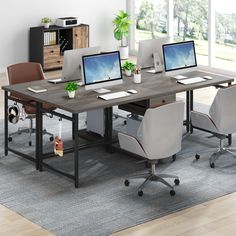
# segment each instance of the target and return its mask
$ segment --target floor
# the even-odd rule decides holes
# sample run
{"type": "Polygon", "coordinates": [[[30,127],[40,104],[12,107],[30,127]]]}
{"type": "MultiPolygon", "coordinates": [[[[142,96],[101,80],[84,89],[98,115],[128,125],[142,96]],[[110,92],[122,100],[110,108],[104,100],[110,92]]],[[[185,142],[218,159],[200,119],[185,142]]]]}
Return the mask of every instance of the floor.
{"type": "MultiPolygon", "coordinates": [[[[189,208],[146,223],[114,234],[114,236],[151,235],[155,236],[168,235],[188,236],[200,235],[205,236],[209,235],[213,236],[228,235],[236,235],[236,229],[235,225],[236,221],[236,193],[234,193],[217,199],[189,208]]],[[[18,214],[0,205],[0,235],[32,235],[30,236],[53,235],[44,229],[29,221],[18,214]]],[[[205,88],[207,89],[202,89],[195,93],[195,101],[207,104],[211,104],[213,98],[217,90],[213,88],[205,88]]],[[[4,114],[3,112],[4,102],[3,96],[4,94],[2,90],[0,90],[0,119],[2,119],[4,114]]],[[[60,76],[60,71],[46,73],[46,78],[52,78],[60,76]]],[[[5,74],[0,74],[0,87],[7,84],[7,79],[5,74]]],[[[185,98],[183,93],[177,96],[185,98]]]]}

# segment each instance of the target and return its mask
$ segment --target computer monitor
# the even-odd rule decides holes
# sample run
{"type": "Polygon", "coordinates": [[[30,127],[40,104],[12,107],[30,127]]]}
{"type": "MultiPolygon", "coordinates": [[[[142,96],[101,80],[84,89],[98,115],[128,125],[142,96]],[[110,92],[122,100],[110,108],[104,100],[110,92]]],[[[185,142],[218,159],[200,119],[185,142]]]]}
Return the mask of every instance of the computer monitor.
{"type": "Polygon", "coordinates": [[[85,86],[85,89],[88,90],[92,89],[99,93],[110,91],[101,88],[106,87],[111,86],[123,83],[122,76],[121,64],[120,59],[120,55],[119,51],[113,51],[115,52],[110,52],[92,55],[84,56],[82,57],[83,71],[82,69],[83,74],[83,78],[85,86]],[[102,90],[95,90],[97,89],[101,89],[102,90]]]}
{"type": "Polygon", "coordinates": [[[142,67],[140,68],[149,68],[154,67],[154,70],[149,71],[155,73],[155,72],[159,72],[163,71],[163,64],[162,45],[165,44],[166,44],[170,42],[170,37],[160,37],[160,38],[144,40],[142,40],[139,42],[139,46],[137,58],[137,65],[140,66],[142,67]]]}
{"type": "Polygon", "coordinates": [[[166,72],[176,71],[179,72],[179,70],[193,68],[193,67],[197,67],[197,63],[195,50],[194,41],[187,41],[183,42],[168,44],[161,46],[163,47],[164,67],[166,72]]]}
{"type": "Polygon", "coordinates": [[[70,50],[66,50],[64,53],[63,67],[62,70],[62,77],[65,79],[76,79],[80,80],[82,77],[81,69],[82,65],[82,56],[87,55],[96,54],[100,52],[100,48],[99,46],[95,46],[97,47],[83,48],[70,50]]]}

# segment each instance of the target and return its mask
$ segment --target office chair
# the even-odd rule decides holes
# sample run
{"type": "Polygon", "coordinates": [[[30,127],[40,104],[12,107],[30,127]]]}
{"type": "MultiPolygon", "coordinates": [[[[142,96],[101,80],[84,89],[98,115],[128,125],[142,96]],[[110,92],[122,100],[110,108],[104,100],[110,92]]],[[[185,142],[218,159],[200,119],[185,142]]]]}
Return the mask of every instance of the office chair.
{"type": "MultiPolygon", "coordinates": [[[[177,153],[181,150],[182,136],[182,131],[184,111],[184,102],[175,102],[169,104],[163,105],[156,108],[150,108],[146,110],[144,117],[141,123],[137,132],[137,138],[123,133],[118,133],[118,136],[121,149],[123,149],[127,151],[138,155],[148,160],[151,165],[151,169],[148,173],[140,174],[135,175],[130,177],[130,179],[140,178],[144,178],[146,180],[138,187],[138,195],[141,196],[143,195],[143,189],[146,184],[151,181],[160,182],[167,186],[171,189],[170,194],[171,196],[175,195],[174,187],[165,180],[165,178],[174,178],[175,185],[178,185],[180,182],[178,176],[165,174],[156,174],[155,164],[161,159],[169,157],[177,153]]],[[[129,186],[129,181],[127,178],[124,183],[127,186],[129,186]]]]}
{"type": "MultiPolygon", "coordinates": [[[[20,63],[8,66],[7,68],[9,83],[11,85],[21,83],[28,82],[45,79],[42,69],[41,65],[38,63],[28,62],[24,62],[26,63],[20,63]]],[[[32,143],[31,137],[33,132],[34,134],[36,130],[37,129],[33,128],[33,119],[34,119],[36,115],[36,108],[28,105],[27,107],[27,103],[33,105],[34,103],[35,102],[29,100],[29,98],[12,93],[10,96],[14,98],[16,98],[25,103],[22,107],[26,116],[25,118],[30,120],[30,126],[27,128],[20,127],[16,132],[9,134],[8,141],[12,141],[13,136],[23,133],[29,133],[30,138],[29,141],[29,147],[30,145],[31,147],[32,143]]],[[[45,128],[43,131],[44,136],[46,134],[50,136],[49,141],[53,141],[54,138],[52,133],[47,132],[45,128]]],[[[56,108],[47,104],[43,104],[43,108],[47,110],[53,110],[56,108]]]]}
{"type": "MultiPolygon", "coordinates": [[[[213,153],[210,158],[210,167],[213,168],[215,167],[215,162],[221,154],[225,153],[229,153],[236,157],[236,154],[232,152],[236,150],[236,149],[232,148],[228,148],[224,147],[223,141],[228,135],[236,132],[236,108],[235,104],[236,98],[236,86],[231,86],[226,88],[222,88],[218,90],[209,111],[209,115],[200,112],[194,111],[191,112],[191,123],[193,127],[211,133],[219,139],[219,146],[213,149],[213,153]]],[[[201,152],[196,153],[195,157],[198,161],[201,152]]],[[[202,151],[204,152],[211,151],[212,149],[202,151]]]]}

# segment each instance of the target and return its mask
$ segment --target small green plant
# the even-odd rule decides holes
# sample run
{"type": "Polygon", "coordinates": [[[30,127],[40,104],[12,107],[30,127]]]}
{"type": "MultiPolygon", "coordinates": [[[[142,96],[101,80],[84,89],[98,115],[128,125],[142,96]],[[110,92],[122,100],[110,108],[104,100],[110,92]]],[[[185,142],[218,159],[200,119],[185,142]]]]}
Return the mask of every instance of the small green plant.
{"type": "Polygon", "coordinates": [[[45,24],[46,23],[51,23],[52,21],[49,17],[45,17],[41,19],[41,23],[45,24]]]}
{"type": "Polygon", "coordinates": [[[73,91],[77,91],[79,87],[77,82],[69,82],[66,84],[65,85],[64,89],[67,91],[72,92],[73,91]]]}
{"type": "Polygon", "coordinates": [[[136,65],[131,62],[127,60],[127,62],[126,60],[122,67],[123,70],[134,71],[135,67],[135,66],[136,65]]]}

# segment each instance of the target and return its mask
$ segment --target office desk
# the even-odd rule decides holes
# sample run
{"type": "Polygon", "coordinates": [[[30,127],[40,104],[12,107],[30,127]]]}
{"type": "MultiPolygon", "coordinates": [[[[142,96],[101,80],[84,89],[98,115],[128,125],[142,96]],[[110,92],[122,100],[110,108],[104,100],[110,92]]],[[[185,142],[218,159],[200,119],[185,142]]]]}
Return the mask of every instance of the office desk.
{"type": "Polygon", "coordinates": [[[187,76],[192,77],[208,75],[212,76],[214,79],[189,85],[183,85],[176,82],[176,80],[161,74],[150,74],[143,71],[141,84],[135,84],[132,82],[132,78],[125,77],[123,84],[110,87],[112,92],[121,91],[126,91],[129,89],[135,89],[138,93],[127,97],[106,101],[97,98],[97,94],[93,91],[86,91],[81,87],[75,99],[69,99],[64,90],[64,84],[52,84],[44,80],[1,87],[5,92],[5,155],[8,155],[8,151],[12,152],[35,162],[36,169],[42,172],[43,166],[44,166],[53,170],[74,180],[76,189],[79,185],[79,151],[89,147],[104,144],[106,145],[106,150],[110,151],[112,140],[112,106],[119,105],[164,96],[186,91],[187,93],[187,126],[189,126],[189,111],[193,109],[193,90],[210,86],[218,85],[224,83],[232,84],[234,78],[198,71],[187,73],[187,76]],[[66,115],[55,111],[49,112],[64,119],[72,121],[72,129],[73,147],[67,149],[63,152],[66,153],[74,152],[74,175],[63,172],[43,162],[44,159],[54,156],[54,153],[43,153],[42,130],[43,121],[42,114],[47,111],[42,109],[42,103],[48,103],[72,114],[71,116],[66,115]],[[28,97],[36,102],[36,142],[35,159],[23,153],[8,147],[8,119],[7,115],[8,105],[8,99],[13,99],[8,95],[12,92],[19,95],[23,95],[28,97]],[[80,113],[99,108],[104,108],[105,118],[105,132],[104,139],[97,142],[86,145],[79,145],[78,134],[78,121],[79,123],[78,115],[80,113]],[[37,85],[47,89],[47,92],[37,94],[27,90],[28,87],[37,85]]]}

